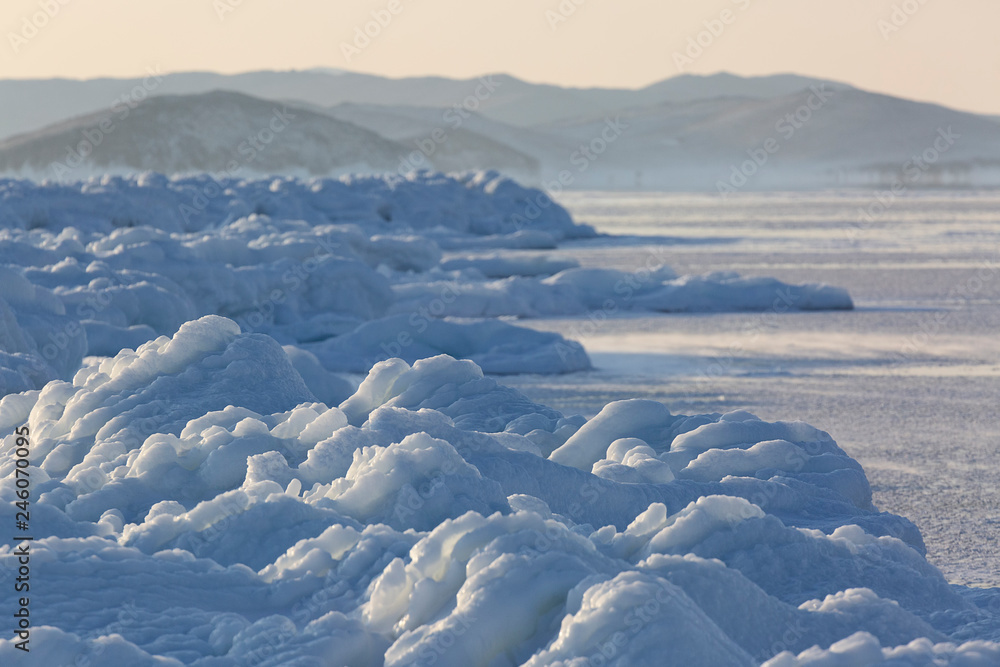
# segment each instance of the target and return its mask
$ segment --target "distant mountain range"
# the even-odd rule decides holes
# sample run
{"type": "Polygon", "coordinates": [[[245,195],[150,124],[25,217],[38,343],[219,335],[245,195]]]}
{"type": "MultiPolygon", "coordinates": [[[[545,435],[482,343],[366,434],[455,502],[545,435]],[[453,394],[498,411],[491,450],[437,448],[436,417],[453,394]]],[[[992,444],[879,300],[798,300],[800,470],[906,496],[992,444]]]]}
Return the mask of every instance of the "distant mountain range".
{"type": "Polygon", "coordinates": [[[491,119],[522,128],[559,120],[597,115],[627,108],[667,102],[683,102],[722,96],[767,97],[789,94],[818,81],[793,75],[747,78],[726,74],[710,76],[681,75],[639,90],[565,88],[551,85],[530,83],[502,74],[464,80],[430,77],[394,79],[335,70],[267,71],[230,75],[197,72],[160,75],[151,69],[148,76],[131,79],[89,79],[0,80],[0,99],[4,100],[0,121],[0,139],[41,128],[72,117],[110,108],[118,98],[168,94],[185,95],[226,90],[271,100],[293,101],[325,108],[345,103],[448,109],[473,97],[476,110],[491,119]]]}
{"type": "Polygon", "coordinates": [[[497,169],[527,183],[571,188],[709,190],[906,186],[994,187],[1000,184],[1000,123],[997,119],[863,91],[842,84],[792,75],[746,78],[725,74],[709,76],[681,75],[638,90],[569,88],[528,83],[503,74],[462,81],[435,77],[395,79],[331,70],[260,72],[237,75],[182,73],[132,80],[0,80],[0,173],[45,178],[79,178],[93,173],[153,170],[169,173],[220,172],[236,165],[242,174],[322,175],[361,171],[497,169]],[[275,113],[295,116],[265,145],[254,147],[253,137],[266,138],[275,113]]]}
{"type": "MultiPolygon", "coordinates": [[[[796,189],[865,186],[888,187],[897,182],[908,188],[935,187],[988,187],[1000,184],[1000,124],[990,118],[845,87],[814,87],[791,94],[768,98],[720,97],[677,104],[663,104],[623,110],[619,118],[628,127],[596,162],[596,167],[577,178],[577,185],[593,188],[666,187],[671,189],[718,190],[720,182],[735,189],[796,189]]],[[[599,134],[606,123],[604,116],[535,128],[583,144],[599,134]]]]}
{"type": "Polygon", "coordinates": [[[131,109],[91,113],[0,142],[0,172],[18,173],[39,178],[71,180],[97,173],[121,173],[152,170],[170,174],[195,172],[230,173],[236,176],[276,173],[300,175],[318,175],[394,171],[404,147],[362,127],[311,111],[225,90],[199,94],[155,96],[131,109]]]}

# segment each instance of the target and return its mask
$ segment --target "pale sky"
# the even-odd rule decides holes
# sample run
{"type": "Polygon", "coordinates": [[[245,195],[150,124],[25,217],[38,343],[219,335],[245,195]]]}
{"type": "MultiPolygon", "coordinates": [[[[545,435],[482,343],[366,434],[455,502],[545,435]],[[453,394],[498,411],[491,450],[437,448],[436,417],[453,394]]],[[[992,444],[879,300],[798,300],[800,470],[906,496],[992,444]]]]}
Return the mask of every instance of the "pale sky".
{"type": "Polygon", "coordinates": [[[0,78],[136,76],[157,65],[165,72],[204,70],[232,73],[264,69],[338,68],[397,77],[431,75],[470,77],[503,71],[529,81],[578,86],[640,87],[679,73],[675,55],[727,9],[729,25],[713,24],[719,35],[702,34],[703,52],[684,64],[684,72],[707,73],[726,71],[746,75],[791,72],[843,81],[863,88],[979,112],[1000,113],[1000,3],[996,0],[270,0],[1,0],[0,78]],[[342,47],[378,11],[391,18],[371,42],[347,58],[342,47]],[[911,11],[893,18],[893,6],[911,11]],[[555,23],[561,5],[567,20],[555,23]]]}

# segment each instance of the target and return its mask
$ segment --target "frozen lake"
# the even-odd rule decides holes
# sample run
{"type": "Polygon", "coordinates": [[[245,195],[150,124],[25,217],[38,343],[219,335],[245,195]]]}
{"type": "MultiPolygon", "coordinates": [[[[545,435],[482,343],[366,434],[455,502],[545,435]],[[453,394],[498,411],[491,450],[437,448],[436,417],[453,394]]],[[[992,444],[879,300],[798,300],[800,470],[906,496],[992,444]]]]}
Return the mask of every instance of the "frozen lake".
{"type": "MultiPolygon", "coordinates": [[[[522,231],[518,216],[536,193],[486,173],[454,179],[426,173],[407,179],[229,181],[200,214],[186,220],[180,207],[210,186],[208,175],[170,180],[154,175],[63,185],[0,181],[0,446],[0,512],[17,531],[32,531],[31,611],[43,609],[47,627],[31,627],[45,663],[153,664],[226,665],[262,664],[445,665],[661,664],[728,665],[789,664],[790,654],[829,650],[838,663],[1000,664],[1000,637],[1000,590],[954,586],[996,584],[998,315],[997,197],[934,195],[901,201],[871,226],[851,227],[864,200],[843,195],[745,196],[728,203],[713,197],[574,195],[566,199],[577,218],[611,234],[599,238],[553,206],[522,231]],[[909,547],[921,544],[911,522],[917,521],[940,573],[909,547]],[[872,512],[869,484],[852,455],[867,467],[882,514],[872,512]],[[832,433],[848,454],[811,426],[779,422],[802,419],[832,433]]],[[[27,567],[11,542],[0,546],[0,581],[27,567]]],[[[0,665],[22,649],[0,638],[0,665]]]]}
{"type": "Polygon", "coordinates": [[[575,258],[585,265],[634,271],[664,262],[681,274],[731,270],[747,275],[773,276],[787,282],[825,282],[849,289],[858,308],[851,312],[597,316],[591,319],[525,320],[524,325],[562,333],[584,343],[597,370],[563,377],[522,376],[506,380],[535,399],[568,413],[594,414],[609,401],[643,396],[664,402],[675,414],[748,409],[766,420],[803,420],[829,432],[850,455],[864,464],[879,508],[912,519],[922,530],[930,558],[953,583],[1000,586],[1000,488],[1000,419],[1000,193],[939,192],[907,195],[884,207],[867,193],[747,194],[724,200],[714,195],[567,193],[559,199],[578,220],[622,239],[568,243],[557,254],[575,258]],[[862,218],[861,209],[875,211],[871,219],[862,218]]]}

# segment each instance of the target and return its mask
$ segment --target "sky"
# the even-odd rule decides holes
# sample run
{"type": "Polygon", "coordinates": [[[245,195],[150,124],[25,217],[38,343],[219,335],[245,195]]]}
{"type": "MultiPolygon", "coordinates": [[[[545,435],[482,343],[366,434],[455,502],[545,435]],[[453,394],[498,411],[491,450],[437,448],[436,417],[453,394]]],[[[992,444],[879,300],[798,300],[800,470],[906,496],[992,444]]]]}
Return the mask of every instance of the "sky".
{"type": "Polygon", "coordinates": [[[206,70],[228,73],[329,67],[396,77],[435,75],[464,78],[503,71],[528,81],[572,86],[637,88],[685,72],[705,74],[723,71],[749,76],[788,72],[842,81],[862,88],[973,111],[1000,114],[1000,3],[995,0],[444,0],[42,0],[3,0],[0,16],[0,78],[82,78],[143,76],[150,67],[168,72],[206,70]]]}

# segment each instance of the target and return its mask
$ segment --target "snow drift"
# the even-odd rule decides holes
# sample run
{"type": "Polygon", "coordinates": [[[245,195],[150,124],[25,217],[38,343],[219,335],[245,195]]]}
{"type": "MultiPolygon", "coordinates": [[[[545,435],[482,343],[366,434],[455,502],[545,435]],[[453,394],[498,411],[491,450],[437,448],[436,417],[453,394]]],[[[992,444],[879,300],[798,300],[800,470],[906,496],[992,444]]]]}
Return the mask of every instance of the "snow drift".
{"type": "Polygon", "coordinates": [[[566,211],[537,190],[526,189],[494,173],[302,180],[287,178],[245,181],[205,176],[171,179],[151,173],[126,178],[109,176],[71,185],[0,179],[0,395],[39,388],[52,379],[69,380],[85,355],[110,356],[161,336],[175,334],[184,323],[211,314],[234,319],[244,331],[267,334],[285,346],[314,394],[333,403],[346,397],[344,385],[323,371],[364,373],[378,360],[397,357],[411,361],[441,353],[472,359],[489,373],[567,373],[591,367],[584,350],[571,341],[501,323],[463,320],[502,317],[523,318],[625,310],[686,311],[851,308],[851,297],[843,290],[823,285],[786,285],[768,278],[744,278],[728,273],[679,277],[667,267],[631,272],[578,267],[574,261],[538,254],[568,240],[595,237],[593,228],[575,223],[566,211]]]}
{"type": "MultiPolygon", "coordinates": [[[[800,422],[766,423],[745,412],[681,417],[654,401],[615,402],[591,420],[563,415],[485,377],[475,363],[439,356],[410,364],[397,358],[377,363],[353,395],[336,407],[317,402],[280,345],[223,317],[208,316],[181,326],[178,332],[106,358],[88,358],[72,378],[0,399],[0,499],[5,520],[13,521],[15,428],[27,424],[31,434],[33,609],[46,610],[31,639],[43,664],[253,665],[481,665],[676,664],[697,665],[923,664],[996,665],[999,658],[1000,592],[952,587],[924,558],[920,534],[909,521],[875,509],[864,471],[825,433],[800,422]]],[[[0,558],[8,574],[18,557],[4,544],[0,558]]],[[[0,657],[11,662],[20,652],[4,638],[0,657]]]]}
{"type": "MultiPolygon", "coordinates": [[[[146,175],[65,185],[0,180],[0,514],[12,526],[18,491],[15,429],[29,428],[32,579],[32,659],[44,664],[173,665],[624,665],[672,662],[689,665],[918,663],[994,666],[1000,653],[1000,592],[952,587],[925,559],[920,531],[907,519],[877,510],[864,470],[826,433],[797,421],[765,422],[746,412],[684,416],[642,399],[611,403],[590,420],[542,406],[489,375],[569,372],[590,368],[584,348],[559,336],[491,319],[634,309],[655,311],[849,308],[844,290],[724,274],[679,277],[666,267],[625,272],[583,267],[533,252],[595,234],[538,193],[486,172],[473,175],[243,181],[146,175]],[[336,373],[360,373],[360,386],[336,373]]],[[[20,557],[8,543],[0,546],[0,579],[9,579],[20,557]]],[[[22,657],[14,641],[0,639],[0,661],[22,657]]]]}
{"type": "Polygon", "coordinates": [[[516,246],[532,239],[550,247],[564,239],[594,236],[592,228],[575,224],[563,209],[553,204],[535,212],[533,199],[539,195],[495,174],[474,174],[460,179],[431,174],[407,179],[373,177],[307,181],[288,179],[241,181],[204,176],[172,180],[148,173],[134,178],[108,177],[70,185],[0,180],[0,344],[0,395],[40,387],[53,378],[69,379],[86,354],[112,356],[124,347],[136,347],[161,335],[173,335],[186,322],[211,313],[231,317],[246,331],[266,333],[289,346],[327,345],[313,355],[291,351],[299,369],[322,362],[330,365],[304,374],[319,394],[322,370],[366,372],[376,360],[398,355],[411,359],[441,353],[474,358],[491,372],[568,372],[590,367],[584,351],[573,342],[507,325],[440,321],[448,312],[392,311],[405,317],[384,320],[398,300],[394,284],[417,280],[439,267],[443,255],[438,242],[516,246]],[[379,344],[371,349],[348,346],[352,340],[371,345],[377,330],[379,344]],[[493,327],[492,342],[484,341],[482,328],[493,327]]]}

